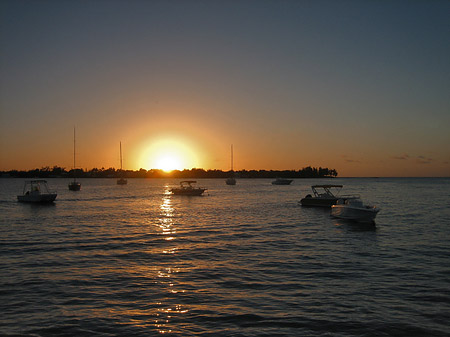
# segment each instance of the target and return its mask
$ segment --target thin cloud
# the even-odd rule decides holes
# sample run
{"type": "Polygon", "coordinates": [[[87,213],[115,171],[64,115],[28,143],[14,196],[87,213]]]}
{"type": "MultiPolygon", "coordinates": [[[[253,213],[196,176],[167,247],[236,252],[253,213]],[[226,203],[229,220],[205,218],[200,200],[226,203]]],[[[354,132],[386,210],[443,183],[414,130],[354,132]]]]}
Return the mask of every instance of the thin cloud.
{"type": "Polygon", "coordinates": [[[411,157],[407,154],[402,154],[404,155],[397,156],[393,156],[391,157],[392,159],[401,160],[407,160],[411,157]]]}
{"type": "Polygon", "coordinates": [[[430,164],[434,161],[433,160],[432,158],[428,158],[423,156],[418,156],[416,159],[416,163],[421,164],[430,164]]]}
{"type": "Polygon", "coordinates": [[[344,155],[340,156],[348,163],[361,163],[361,161],[356,159],[350,158],[350,157],[346,155],[344,155]]]}
{"type": "Polygon", "coordinates": [[[433,158],[427,157],[422,155],[416,156],[411,157],[411,156],[407,154],[402,154],[404,155],[392,156],[391,159],[400,160],[413,160],[418,164],[430,164],[435,161],[434,160],[433,158]]]}

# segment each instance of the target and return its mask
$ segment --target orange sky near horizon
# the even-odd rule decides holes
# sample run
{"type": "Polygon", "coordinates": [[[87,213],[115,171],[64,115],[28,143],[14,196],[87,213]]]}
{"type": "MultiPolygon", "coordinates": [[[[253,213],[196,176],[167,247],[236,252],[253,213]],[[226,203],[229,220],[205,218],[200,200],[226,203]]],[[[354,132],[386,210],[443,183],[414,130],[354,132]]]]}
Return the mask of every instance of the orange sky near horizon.
{"type": "MultiPolygon", "coordinates": [[[[166,132],[158,131],[159,122],[150,127],[144,123],[139,127],[121,130],[121,137],[115,137],[115,131],[110,132],[97,141],[95,128],[91,127],[87,136],[79,126],[77,130],[77,167],[85,169],[99,168],[120,167],[119,152],[119,141],[122,141],[124,169],[136,170],[143,168],[148,170],[154,168],[165,169],[158,165],[158,160],[168,155],[178,160],[181,166],[172,167],[173,169],[196,168],[230,170],[230,146],[232,140],[227,133],[220,129],[205,130],[202,125],[190,126],[183,130],[182,124],[166,132]]],[[[335,168],[341,177],[365,177],[370,176],[389,177],[393,176],[406,177],[437,176],[436,177],[448,176],[449,163],[438,163],[432,156],[426,157],[416,154],[396,156],[394,151],[391,155],[381,155],[374,149],[361,149],[357,143],[356,149],[334,153],[335,149],[326,145],[327,142],[334,142],[333,138],[322,139],[323,143],[315,147],[302,146],[297,148],[298,144],[308,144],[308,138],[300,138],[298,142],[288,144],[275,141],[264,147],[259,146],[257,137],[237,137],[234,147],[234,169],[298,170],[306,166],[335,168]],[[277,151],[280,146],[285,151],[277,151]]],[[[23,153],[32,152],[36,155],[24,157],[11,154],[15,159],[2,166],[1,170],[9,170],[13,169],[26,170],[48,166],[60,166],[69,169],[73,167],[72,138],[71,129],[67,128],[65,137],[62,132],[54,136],[64,140],[52,144],[36,141],[31,148],[29,144],[22,144],[23,148],[18,150],[23,153]],[[52,147],[52,151],[42,151],[41,148],[52,147]]]]}
{"type": "Polygon", "coordinates": [[[341,177],[450,177],[450,103],[448,92],[450,85],[450,46],[446,42],[450,33],[447,15],[450,3],[419,1],[409,4],[398,1],[376,3],[319,1],[315,3],[266,1],[264,7],[257,2],[232,3],[203,1],[145,2],[36,2],[4,0],[0,5],[0,170],[27,170],[49,166],[73,167],[73,128],[76,127],[77,167],[85,169],[119,167],[119,142],[123,142],[123,169],[182,168],[230,169],[230,145],[234,144],[234,169],[298,170],[306,166],[334,168],[341,177]]]}

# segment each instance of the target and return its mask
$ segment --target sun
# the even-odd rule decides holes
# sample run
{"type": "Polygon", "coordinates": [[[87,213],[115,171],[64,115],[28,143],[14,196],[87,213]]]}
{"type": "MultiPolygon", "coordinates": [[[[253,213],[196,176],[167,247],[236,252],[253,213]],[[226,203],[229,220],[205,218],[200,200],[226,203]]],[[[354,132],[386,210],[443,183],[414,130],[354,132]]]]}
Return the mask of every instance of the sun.
{"type": "Polygon", "coordinates": [[[163,154],[162,156],[156,159],[156,166],[155,168],[168,172],[175,170],[181,170],[182,168],[181,160],[172,154],[166,154],[168,155],[163,154]]]}
{"type": "Polygon", "coordinates": [[[189,169],[193,167],[198,167],[198,157],[197,152],[189,140],[184,139],[172,136],[173,137],[168,137],[152,139],[143,144],[139,161],[139,166],[148,169],[157,169],[169,172],[175,170],[189,169]]]}

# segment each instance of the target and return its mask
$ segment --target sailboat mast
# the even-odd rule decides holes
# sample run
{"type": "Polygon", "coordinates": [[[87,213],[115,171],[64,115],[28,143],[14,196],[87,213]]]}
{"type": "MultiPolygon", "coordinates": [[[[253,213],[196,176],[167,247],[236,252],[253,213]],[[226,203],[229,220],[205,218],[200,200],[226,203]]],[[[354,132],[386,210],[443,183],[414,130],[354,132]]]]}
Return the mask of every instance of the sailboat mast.
{"type": "Polygon", "coordinates": [[[231,171],[233,171],[233,145],[231,145],[231,171]]]}
{"type": "Polygon", "coordinates": [[[120,162],[121,172],[122,170],[122,152],[121,141],[120,143],[120,162]]]}
{"type": "Polygon", "coordinates": [[[76,142],[75,135],[75,128],[74,126],[73,137],[74,137],[73,144],[73,166],[75,170],[76,166],[76,164],[75,157],[76,159],[75,152],[76,145],[75,142],[76,142]]]}
{"type": "Polygon", "coordinates": [[[73,182],[71,182],[68,186],[69,190],[74,191],[79,191],[81,187],[81,184],[76,181],[76,134],[75,127],[74,125],[73,132],[73,168],[72,172],[73,178],[73,182]]]}
{"type": "Polygon", "coordinates": [[[117,184],[120,185],[126,185],[128,180],[124,179],[124,175],[125,175],[123,171],[122,154],[122,149],[121,140],[120,142],[120,170],[118,174],[119,179],[117,180],[117,184]]]}

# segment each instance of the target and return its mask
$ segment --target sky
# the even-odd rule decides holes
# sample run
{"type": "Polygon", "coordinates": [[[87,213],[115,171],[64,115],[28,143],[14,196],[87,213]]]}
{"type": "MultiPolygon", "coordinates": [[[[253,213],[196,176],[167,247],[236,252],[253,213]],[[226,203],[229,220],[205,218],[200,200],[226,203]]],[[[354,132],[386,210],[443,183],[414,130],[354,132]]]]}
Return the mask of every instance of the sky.
{"type": "Polygon", "coordinates": [[[73,128],[76,132],[76,166],[83,169],[120,167],[119,143],[122,143],[124,169],[170,169],[197,168],[230,170],[230,145],[234,147],[234,169],[297,170],[307,166],[334,168],[341,177],[362,176],[450,176],[450,1],[416,0],[407,1],[385,0],[362,1],[220,0],[0,0],[0,170],[26,170],[48,166],[73,167],[73,128]]]}

